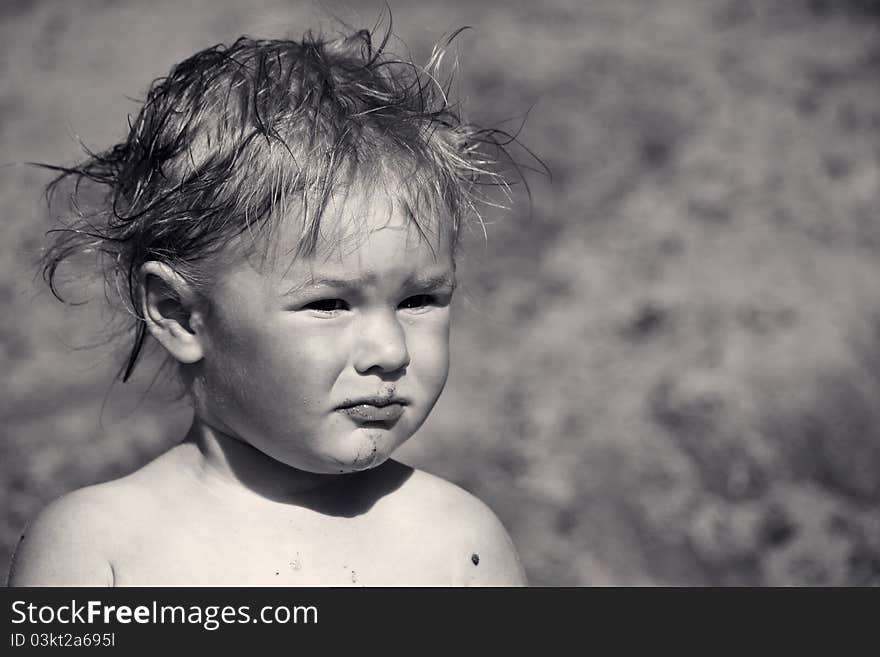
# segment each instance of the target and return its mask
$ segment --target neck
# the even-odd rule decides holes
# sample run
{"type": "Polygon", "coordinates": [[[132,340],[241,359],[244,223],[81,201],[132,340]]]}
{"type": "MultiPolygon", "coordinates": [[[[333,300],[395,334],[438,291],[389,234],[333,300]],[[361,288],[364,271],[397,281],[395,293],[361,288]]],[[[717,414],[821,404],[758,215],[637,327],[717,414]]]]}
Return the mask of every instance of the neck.
{"type": "Polygon", "coordinates": [[[281,502],[294,502],[299,497],[342,481],[349,476],[343,475],[310,473],[287,465],[271,457],[239,439],[225,433],[195,417],[184,442],[198,462],[197,466],[200,477],[206,485],[238,488],[242,492],[281,502]]]}

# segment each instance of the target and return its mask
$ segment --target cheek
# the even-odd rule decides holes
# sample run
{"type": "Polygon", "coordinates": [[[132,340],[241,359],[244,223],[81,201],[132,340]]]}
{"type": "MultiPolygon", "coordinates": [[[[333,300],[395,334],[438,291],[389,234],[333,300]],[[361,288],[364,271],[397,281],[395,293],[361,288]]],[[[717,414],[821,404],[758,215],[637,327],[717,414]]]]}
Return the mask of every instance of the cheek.
{"type": "Polygon", "coordinates": [[[437,395],[445,383],[449,368],[449,331],[450,324],[448,315],[409,331],[408,342],[411,358],[419,380],[431,388],[440,388],[436,391],[437,395]]]}
{"type": "Polygon", "coordinates": [[[334,365],[334,340],[332,335],[305,330],[292,324],[285,315],[254,311],[220,318],[212,325],[207,342],[208,347],[203,364],[202,392],[212,401],[217,412],[248,416],[248,422],[260,424],[262,420],[273,421],[285,418],[302,404],[313,405],[336,375],[334,365]]]}
{"type": "Polygon", "coordinates": [[[217,372],[227,386],[238,387],[243,397],[250,399],[252,403],[267,408],[264,412],[285,414],[303,405],[311,406],[320,401],[332,387],[345,363],[344,356],[332,334],[317,334],[280,330],[266,330],[249,334],[247,341],[237,345],[220,359],[221,366],[228,372],[217,372]]]}

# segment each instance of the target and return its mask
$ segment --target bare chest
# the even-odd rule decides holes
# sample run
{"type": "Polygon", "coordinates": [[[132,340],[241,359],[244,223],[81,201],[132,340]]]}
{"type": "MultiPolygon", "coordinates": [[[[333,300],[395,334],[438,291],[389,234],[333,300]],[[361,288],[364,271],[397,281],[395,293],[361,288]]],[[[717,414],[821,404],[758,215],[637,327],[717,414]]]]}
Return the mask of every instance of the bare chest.
{"type": "Polygon", "coordinates": [[[299,510],[251,513],[232,511],[226,513],[192,514],[182,513],[165,517],[131,533],[112,556],[116,585],[239,586],[447,586],[453,583],[448,551],[417,524],[378,513],[356,518],[325,516],[311,512],[299,510]]]}

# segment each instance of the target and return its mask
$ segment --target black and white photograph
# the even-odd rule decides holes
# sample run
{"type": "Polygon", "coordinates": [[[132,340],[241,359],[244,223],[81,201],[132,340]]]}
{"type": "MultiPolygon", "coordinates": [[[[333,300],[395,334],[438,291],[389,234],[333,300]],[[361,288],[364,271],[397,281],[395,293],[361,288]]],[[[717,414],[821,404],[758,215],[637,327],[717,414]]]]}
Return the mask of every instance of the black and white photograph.
{"type": "Polygon", "coordinates": [[[4,0],[0,5],[0,368],[0,555],[8,587],[615,587],[867,587],[880,585],[880,7],[876,0],[387,0],[4,0]]]}

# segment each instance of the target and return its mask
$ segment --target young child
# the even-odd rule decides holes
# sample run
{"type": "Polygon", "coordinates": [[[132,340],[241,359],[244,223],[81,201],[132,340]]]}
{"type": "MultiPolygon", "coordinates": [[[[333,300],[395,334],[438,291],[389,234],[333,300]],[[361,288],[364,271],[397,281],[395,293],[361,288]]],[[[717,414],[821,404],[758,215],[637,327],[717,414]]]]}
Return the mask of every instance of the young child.
{"type": "Polygon", "coordinates": [[[495,133],[461,122],[435,75],[444,49],[438,48],[424,69],[394,58],[364,30],[334,41],[308,35],[301,41],[244,39],[197,53],[154,84],[125,141],[73,168],[63,168],[57,181],[75,181],[74,222],[57,234],[45,257],[45,275],[53,290],[58,264],[84,254],[97,254],[112,290],[118,289],[133,318],[134,342],[122,379],[128,379],[149,335],[175,360],[195,410],[192,425],[183,441],[132,475],[71,493],[50,504],[29,526],[12,561],[10,585],[522,585],[526,579],[507,533],[486,505],[452,484],[388,458],[423,424],[444,386],[448,372],[450,309],[455,283],[455,248],[461,222],[474,212],[475,185],[498,183],[495,133]],[[90,211],[79,198],[91,184],[104,189],[105,202],[90,211]]]}

